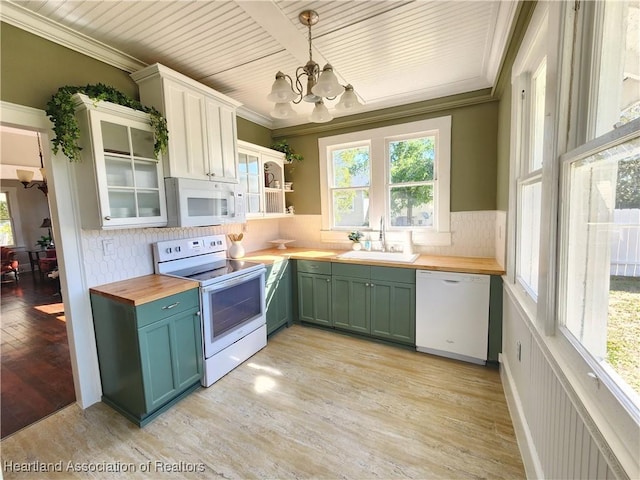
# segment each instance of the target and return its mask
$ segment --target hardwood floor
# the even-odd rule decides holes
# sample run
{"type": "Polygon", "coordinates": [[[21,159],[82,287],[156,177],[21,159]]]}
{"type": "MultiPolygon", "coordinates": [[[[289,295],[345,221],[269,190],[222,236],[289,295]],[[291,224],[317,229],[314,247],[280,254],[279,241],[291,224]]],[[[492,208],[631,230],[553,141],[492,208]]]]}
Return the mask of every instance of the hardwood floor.
{"type": "MultiPolygon", "coordinates": [[[[28,477],[34,473],[18,473],[10,466],[20,462],[60,463],[60,478],[86,477],[87,473],[72,470],[85,461],[89,468],[127,470],[127,478],[155,478],[163,476],[163,469],[176,468],[180,473],[166,474],[175,478],[387,478],[447,479],[470,478],[525,478],[498,371],[294,324],[269,339],[268,346],[212,386],[196,391],[141,430],[101,402],[83,411],[75,404],[1,441],[3,472],[6,479],[28,477]]],[[[110,478],[114,474],[95,471],[91,478],[110,478]]]]}
{"type": "Polygon", "coordinates": [[[31,273],[22,273],[18,284],[11,280],[2,284],[0,293],[2,342],[0,363],[1,391],[1,434],[3,438],[75,401],[75,395],[63,308],[56,284],[48,279],[41,281],[33,278],[31,273]]]}

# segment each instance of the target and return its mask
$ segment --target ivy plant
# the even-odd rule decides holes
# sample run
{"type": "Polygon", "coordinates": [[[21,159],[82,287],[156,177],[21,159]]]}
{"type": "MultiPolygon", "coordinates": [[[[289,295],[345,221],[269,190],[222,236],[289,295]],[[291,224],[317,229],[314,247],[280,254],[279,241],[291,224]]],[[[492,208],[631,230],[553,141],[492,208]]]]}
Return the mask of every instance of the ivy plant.
{"type": "Polygon", "coordinates": [[[295,151],[288,143],[287,139],[282,139],[272,144],[271,148],[275,150],[279,151],[285,154],[285,159],[291,164],[294,160],[299,161],[303,161],[304,157],[300,154],[295,152],[295,151]]]}
{"type": "Polygon", "coordinates": [[[63,86],[52,96],[46,106],[46,113],[54,125],[55,137],[52,141],[54,154],[61,150],[72,162],[81,162],[81,148],[78,144],[80,133],[79,125],[75,116],[75,106],[72,96],[77,93],[83,94],[96,101],[105,101],[117,104],[148,113],[150,117],[150,124],[155,132],[154,152],[157,156],[162,152],[166,152],[168,144],[168,132],[166,120],[160,112],[154,108],[145,106],[138,101],[131,98],[112,87],[99,83],[82,86],[63,86]]]}

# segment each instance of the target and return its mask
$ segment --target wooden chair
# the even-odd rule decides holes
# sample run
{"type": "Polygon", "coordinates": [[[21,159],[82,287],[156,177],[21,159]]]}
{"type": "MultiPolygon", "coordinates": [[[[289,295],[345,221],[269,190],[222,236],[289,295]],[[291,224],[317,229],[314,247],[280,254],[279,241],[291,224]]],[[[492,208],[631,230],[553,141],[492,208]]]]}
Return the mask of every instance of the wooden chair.
{"type": "Polygon", "coordinates": [[[16,257],[15,253],[12,249],[5,247],[0,247],[1,273],[2,277],[9,274],[13,274],[16,282],[17,283],[19,279],[19,263],[16,257]]]}

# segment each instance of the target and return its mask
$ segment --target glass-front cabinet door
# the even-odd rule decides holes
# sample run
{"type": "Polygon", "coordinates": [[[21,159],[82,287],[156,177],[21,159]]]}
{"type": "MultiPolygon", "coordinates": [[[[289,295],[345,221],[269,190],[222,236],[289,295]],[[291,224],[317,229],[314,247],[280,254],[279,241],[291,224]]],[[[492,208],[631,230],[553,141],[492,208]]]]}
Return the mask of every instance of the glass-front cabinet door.
{"type": "Polygon", "coordinates": [[[248,152],[240,152],[238,156],[238,168],[240,185],[246,189],[246,213],[248,217],[262,212],[261,204],[260,175],[260,159],[256,154],[248,152]]]}
{"type": "Polygon", "coordinates": [[[89,112],[95,159],[95,170],[102,228],[118,227],[159,226],[166,225],[166,206],[162,165],[154,155],[154,132],[149,124],[94,110],[89,112]]]}

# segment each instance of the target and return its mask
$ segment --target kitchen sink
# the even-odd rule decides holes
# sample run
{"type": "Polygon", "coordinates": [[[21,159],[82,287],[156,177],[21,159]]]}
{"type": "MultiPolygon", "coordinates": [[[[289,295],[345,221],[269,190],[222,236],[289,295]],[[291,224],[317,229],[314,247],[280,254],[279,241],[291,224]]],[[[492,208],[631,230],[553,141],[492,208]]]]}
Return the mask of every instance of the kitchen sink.
{"type": "Polygon", "coordinates": [[[342,259],[363,260],[370,260],[387,262],[406,263],[413,263],[418,258],[419,254],[408,254],[397,252],[366,251],[361,250],[359,251],[352,250],[338,255],[338,258],[342,259]]]}

